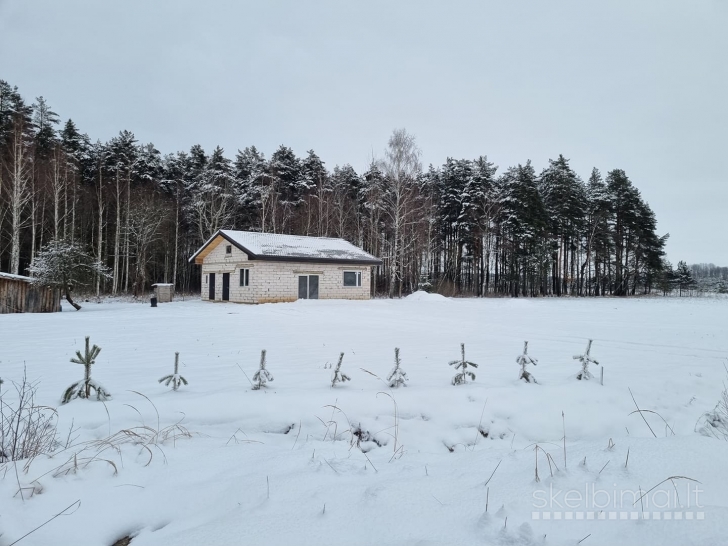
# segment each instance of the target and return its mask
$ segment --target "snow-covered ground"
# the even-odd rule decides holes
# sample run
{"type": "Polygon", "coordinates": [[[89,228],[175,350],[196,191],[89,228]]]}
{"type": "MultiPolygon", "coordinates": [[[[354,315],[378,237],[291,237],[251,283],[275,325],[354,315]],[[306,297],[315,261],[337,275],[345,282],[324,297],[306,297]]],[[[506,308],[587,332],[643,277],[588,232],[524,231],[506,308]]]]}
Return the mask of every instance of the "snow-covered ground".
{"type": "Polygon", "coordinates": [[[86,303],[79,313],[0,316],[0,372],[5,390],[24,373],[38,384],[38,402],[58,408],[61,442],[73,425],[74,445],[49,456],[0,467],[0,546],[8,545],[78,500],[79,504],[18,543],[24,545],[109,545],[131,533],[134,545],[335,545],[564,544],[603,545],[728,544],[728,443],[695,433],[696,422],[721,396],[728,352],[728,299],[450,299],[417,293],[402,300],[312,301],[254,306],[187,301],[168,304],[86,303]],[[88,334],[102,349],[92,374],[114,397],[108,402],[77,400],[59,407],[64,388],[83,377],[83,367],[69,362],[88,334]],[[591,353],[604,367],[604,387],[599,384],[600,367],[592,366],[596,381],[576,382],[579,365],[572,357],[584,351],[588,338],[595,339],[591,353]],[[447,363],[458,358],[463,341],[467,359],[479,364],[475,383],[452,387],[453,368],[447,363]],[[516,360],[526,339],[539,366],[529,368],[539,384],[519,382],[516,360]],[[407,388],[389,390],[383,380],[392,367],[395,346],[410,380],[407,388]],[[180,352],[180,372],[190,383],[174,392],[156,381],[173,371],[174,352],[180,352]],[[258,392],[250,387],[263,348],[274,381],[258,392]],[[105,443],[90,443],[142,425],[148,426],[143,446],[122,434],[105,443]],[[331,368],[344,351],[343,370],[353,380],[330,388],[331,368]],[[672,475],[691,477],[663,484],[635,504],[634,498],[672,475]],[[656,437],[636,410],[629,388],[644,414],[656,437]]]}

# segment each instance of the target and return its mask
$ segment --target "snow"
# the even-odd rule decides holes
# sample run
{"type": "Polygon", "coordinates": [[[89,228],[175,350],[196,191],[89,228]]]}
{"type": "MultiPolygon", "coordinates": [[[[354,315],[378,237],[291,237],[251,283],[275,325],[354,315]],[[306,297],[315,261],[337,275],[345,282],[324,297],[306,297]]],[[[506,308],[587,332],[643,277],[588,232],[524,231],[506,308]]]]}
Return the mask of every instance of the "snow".
{"type": "Polygon", "coordinates": [[[32,282],[33,279],[30,277],[18,275],[2,272],[0,272],[0,278],[3,278],[13,280],[18,280],[28,282],[32,282]]]}
{"type": "Polygon", "coordinates": [[[602,545],[723,544],[728,530],[728,442],[696,434],[695,423],[721,399],[728,347],[726,299],[651,298],[637,299],[440,299],[421,295],[404,300],[312,301],[252,306],[194,301],[167,303],[156,308],[137,303],[86,304],[80,312],[0,316],[0,372],[5,393],[26,367],[29,378],[38,381],[38,402],[57,408],[63,443],[73,422],[75,442],[71,448],[16,465],[0,465],[0,546],[6,546],[76,501],[81,503],[21,541],[22,546],[51,544],[106,545],[133,533],[132,546],[220,544],[377,545],[412,544],[565,544],[602,545]],[[110,401],[76,400],[60,407],[61,392],[84,370],[69,361],[88,336],[102,348],[91,373],[114,394],[110,401]],[[146,437],[147,448],[117,439],[115,445],[87,444],[143,424],[155,432],[179,422],[193,437],[146,437]],[[605,368],[605,383],[574,380],[578,365],[571,357],[583,351],[588,339],[594,339],[590,354],[605,368]],[[450,361],[460,356],[460,342],[465,343],[467,359],[479,363],[476,381],[452,387],[450,361]],[[538,385],[519,381],[514,360],[526,339],[538,362],[538,385]],[[394,346],[410,379],[407,389],[389,390],[383,379],[391,369],[394,346]],[[264,389],[253,391],[249,379],[258,367],[262,348],[277,379],[264,389]],[[175,392],[156,381],[169,372],[175,352],[180,351],[180,372],[190,384],[175,392]],[[700,481],[667,481],[645,498],[649,506],[633,505],[632,492],[643,492],[675,474],[700,481]],[[352,379],[331,389],[331,372],[343,350],[343,369],[352,379]],[[535,442],[553,458],[553,478],[545,454],[538,452],[539,481],[535,480],[535,442]],[[629,390],[643,410],[655,437],[635,409],[629,390]],[[555,497],[548,511],[539,505],[551,494],[555,497]],[[566,462],[564,466],[562,412],[566,431],[566,462]],[[606,499],[615,504],[601,510],[593,505],[606,499]],[[677,489],[682,507],[671,497],[677,489]]]}
{"type": "Polygon", "coordinates": [[[314,237],[228,230],[219,230],[223,235],[241,247],[247,252],[259,258],[301,258],[327,260],[340,260],[366,262],[374,265],[381,264],[380,260],[345,240],[340,238],[314,237]]]}
{"type": "Polygon", "coordinates": [[[439,294],[435,294],[420,290],[413,293],[407,296],[403,299],[407,301],[414,301],[445,302],[449,300],[443,296],[439,294]]]}

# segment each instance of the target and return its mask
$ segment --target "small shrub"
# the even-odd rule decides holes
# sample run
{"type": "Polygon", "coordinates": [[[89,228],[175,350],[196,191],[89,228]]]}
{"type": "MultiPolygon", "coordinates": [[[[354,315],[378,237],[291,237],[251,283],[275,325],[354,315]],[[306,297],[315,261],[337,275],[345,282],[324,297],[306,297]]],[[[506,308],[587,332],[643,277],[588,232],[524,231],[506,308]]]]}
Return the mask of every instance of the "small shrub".
{"type": "Polygon", "coordinates": [[[524,341],[524,347],[523,354],[519,355],[516,361],[521,368],[519,378],[524,380],[528,383],[537,383],[535,377],[526,370],[527,365],[530,364],[537,366],[538,360],[531,357],[527,354],[528,348],[528,341],[524,341]]]}
{"type": "Polygon", "coordinates": [[[388,383],[390,388],[397,388],[401,386],[406,386],[406,382],[408,379],[406,372],[401,368],[400,363],[399,353],[400,349],[395,347],[395,363],[394,367],[391,371],[387,378],[388,383]]]}
{"type": "Polygon", "coordinates": [[[274,379],[270,372],[266,368],[266,351],[265,349],[261,351],[261,356],[260,363],[258,371],[254,375],[252,380],[256,382],[253,386],[253,390],[258,390],[266,386],[268,381],[273,381],[274,379]]]}
{"type": "Polygon", "coordinates": [[[166,376],[158,380],[159,383],[163,383],[167,386],[172,385],[172,389],[175,391],[183,384],[188,386],[188,381],[184,377],[180,375],[178,371],[179,361],[179,353],[176,351],[175,356],[174,373],[166,376]]]}
{"type": "Polygon", "coordinates": [[[461,370],[452,378],[452,385],[459,385],[467,383],[467,378],[469,377],[473,380],[475,380],[475,373],[468,371],[468,367],[478,368],[478,364],[465,360],[465,354],[464,343],[461,343],[461,359],[452,361],[448,365],[454,366],[456,370],[461,370]]]}
{"type": "Polygon", "coordinates": [[[573,356],[573,359],[581,361],[582,368],[580,372],[576,375],[576,379],[581,380],[588,380],[594,377],[589,370],[589,364],[599,365],[598,361],[590,356],[590,351],[592,344],[593,340],[589,339],[588,343],[584,354],[578,355],[573,356]]]}
{"type": "Polygon", "coordinates": [[[350,381],[350,377],[345,374],[341,371],[341,367],[344,356],[343,351],[340,355],[338,362],[332,376],[331,386],[335,387],[337,383],[342,382],[350,381]]]}
{"type": "Polygon", "coordinates": [[[76,398],[89,399],[91,395],[91,390],[95,391],[97,400],[104,401],[111,398],[111,394],[91,378],[91,367],[94,363],[100,352],[101,348],[95,345],[90,348],[90,337],[85,337],[85,354],[82,355],[80,351],[76,351],[77,358],[69,360],[73,363],[82,364],[85,368],[85,375],[84,379],[73,384],[67,388],[63,395],[62,400],[63,404],[67,403],[76,398]]]}

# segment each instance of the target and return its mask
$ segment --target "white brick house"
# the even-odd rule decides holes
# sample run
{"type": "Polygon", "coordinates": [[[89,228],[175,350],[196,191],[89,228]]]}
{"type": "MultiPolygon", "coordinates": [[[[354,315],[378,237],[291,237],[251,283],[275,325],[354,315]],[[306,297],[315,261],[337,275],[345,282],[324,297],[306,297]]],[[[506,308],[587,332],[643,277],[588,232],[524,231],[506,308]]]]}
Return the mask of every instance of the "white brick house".
{"type": "Polygon", "coordinates": [[[343,239],[286,235],[228,230],[218,230],[188,261],[202,266],[202,281],[201,296],[203,300],[248,303],[288,302],[298,299],[371,299],[371,268],[383,264],[380,260],[343,239]]]}

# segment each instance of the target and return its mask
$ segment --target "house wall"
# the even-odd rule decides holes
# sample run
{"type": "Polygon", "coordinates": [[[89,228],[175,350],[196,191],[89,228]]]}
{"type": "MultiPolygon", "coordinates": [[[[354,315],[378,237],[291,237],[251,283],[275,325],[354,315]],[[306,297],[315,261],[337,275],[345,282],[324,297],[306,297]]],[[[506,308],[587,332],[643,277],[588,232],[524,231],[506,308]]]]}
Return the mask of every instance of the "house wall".
{"type": "Polygon", "coordinates": [[[348,266],[339,264],[249,260],[246,254],[233,245],[231,254],[226,254],[226,243],[222,242],[205,257],[202,267],[202,286],[201,295],[203,300],[209,300],[209,273],[216,273],[215,300],[222,300],[222,273],[230,273],[230,301],[241,303],[265,303],[294,301],[298,299],[298,276],[303,275],[319,275],[319,299],[370,299],[370,283],[371,267],[358,265],[348,266]],[[343,282],[343,271],[360,271],[362,275],[362,287],[344,287],[343,282]],[[239,284],[241,268],[249,268],[249,286],[243,288],[239,284]]]}

